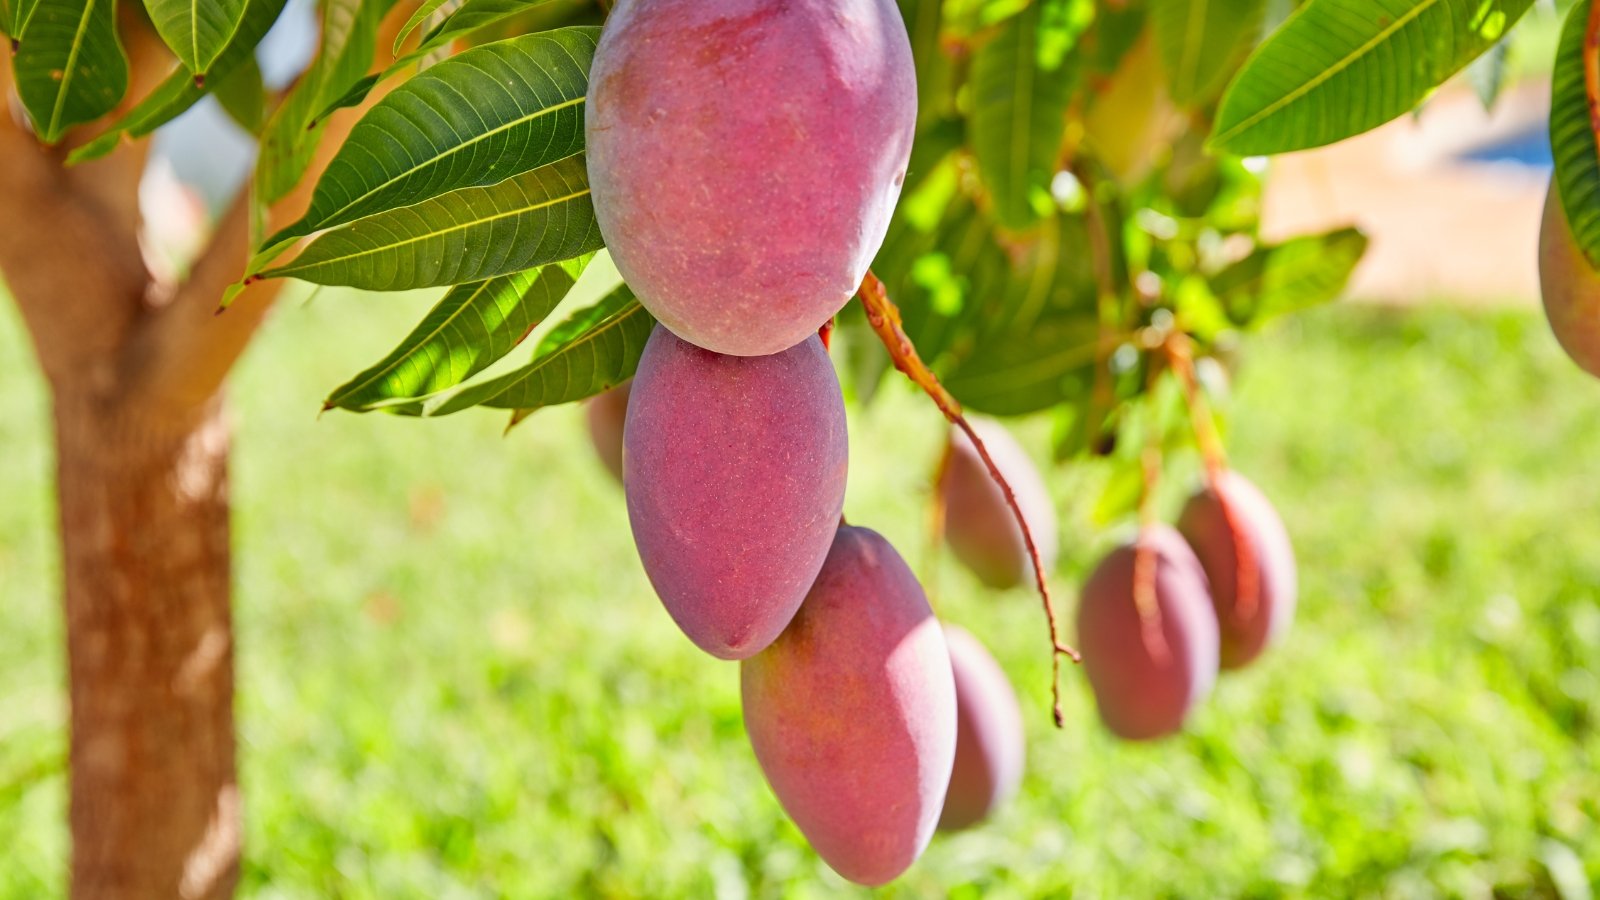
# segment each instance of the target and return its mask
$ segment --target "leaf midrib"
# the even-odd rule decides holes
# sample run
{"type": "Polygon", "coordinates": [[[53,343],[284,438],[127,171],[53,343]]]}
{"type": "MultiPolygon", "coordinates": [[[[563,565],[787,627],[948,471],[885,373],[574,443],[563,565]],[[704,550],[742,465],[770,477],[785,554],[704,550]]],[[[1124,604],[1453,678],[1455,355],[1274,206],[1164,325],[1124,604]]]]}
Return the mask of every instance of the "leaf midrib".
{"type": "Polygon", "coordinates": [[[452,148],[406,170],[321,218],[317,224],[307,227],[305,233],[325,227],[327,222],[337,219],[341,215],[396,183],[408,178],[425,167],[430,166],[482,141],[545,115],[585,103],[587,96],[581,96],[557,105],[545,108],[506,123],[459,144],[452,148]]]}
{"type": "Polygon", "coordinates": [[[469,309],[500,277],[496,277],[485,281],[434,329],[413,344],[410,350],[397,356],[392,362],[374,372],[371,377],[343,392],[328,399],[328,403],[342,405],[341,401],[354,397],[397,369],[405,362],[415,356],[418,348],[427,345],[441,334],[469,309]]]}
{"type": "Polygon", "coordinates": [[[433,238],[546,208],[590,194],[589,188],[580,191],[548,200],[544,202],[472,220],[446,228],[432,231],[342,256],[332,257],[307,264],[302,267],[291,264],[263,275],[268,276],[283,276],[344,263],[351,260],[389,251],[433,238]]]}
{"type": "MultiPolygon", "coordinates": [[[[1247,117],[1228,130],[1217,135],[1213,142],[1220,146],[1239,134],[1252,128],[1266,118],[1298,100],[1344,71],[1382,42],[1439,2],[1441,0],[1423,0],[1414,8],[1398,18],[1354,51],[1292,91],[1247,117]]],[[[1303,12],[1310,7],[1302,7],[1303,12]]]]}
{"type": "Polygon", "coordinates": [[[59,136],[61,128],[60,121],[75,69],[75,64],[82,47],[84,36],[87,30],[89,21],[99,0],[88,0],[74,36],[67,60],[63,69],[62,78],[49,123],[48,133],[51,138],[59,136]]]}
{"type": "MultiPolygon", "coordinates": [[[[636,299],[631,305],[619,311],[560,348],[534,361],[522,370],[505,375],[506,383],[502,389],[487,396],[477,405],[485,405],[506,395],[551,364],[570,348],[591,344],[609,330],[618,327],[642,309],[642,305],[636,299]]],[[[442,410],[449,404],[439,404],[442,410]]]]}

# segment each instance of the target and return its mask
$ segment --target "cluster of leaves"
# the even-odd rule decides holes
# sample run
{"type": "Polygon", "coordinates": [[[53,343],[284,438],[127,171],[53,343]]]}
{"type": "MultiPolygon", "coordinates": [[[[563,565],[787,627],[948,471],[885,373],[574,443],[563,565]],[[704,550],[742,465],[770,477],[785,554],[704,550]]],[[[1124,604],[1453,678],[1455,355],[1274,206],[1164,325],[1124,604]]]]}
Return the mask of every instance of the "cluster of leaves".
{"type": "MultiPolygon", "coordinates": [[[[919,132],[903,199],[875,268],[903,309],[909,334],[958,400],[998,416],[1055,410],[1061,456],[1127,447],[1144,414],[1175,396],[1161,389],[1160,337],[1181,332],[1205,355],[1223,352],[1236,332],[1338,295],[1366,246],[1353,229],[1267,244],[1258,236],[1261,167],[1246,158],[1332,143],[1407,113],[1440,83],[1501,42],[1532,0],[1086,0],[900,0],[919,68],[919,132]]],[[[543,406],[582,399],[629,377],[653,321],[623,285],[549,332],[526,365],[493,378],[488,372],[558,307],[602,246],[588,194],[583,128],[587,74],[606,9],[598,0],[426,0],[389,47],[378,47],[379,26],[397,0],[322,0],[320,48],[309,69],[283,97],[264,92],[253,52],[286,0],[145,0],[145,12],[178,61],[169,78],[72,152],[74,162],[96,157],[165,123],[211,92],[261,143],[253,191],[260,241],[244,280],[280,277],[380,291],[450,288],[394,352],[331,393],[328,407],[429,416],[480,406],[513,411],[514,421],[543,406]],[[269,233],[264,210],[303,180],[333,111],[360,103],[383,86],[321,175],[306,215],[269,233]]],[[[129,80],[112,0],[0,0],[0,29],[14,40],[18,92],[39,136],[48,143],[119,108],[129,80]]],[[[1580,0],[1557,67],[1555,130],[1563,190],[1585,250],[1600,261],[1600,163],[1589,118],[1581,48],[1591,0],[1580,0]]],[[[866,395],[887,370],[883,352],[865,339],[851,341],[851,369],[866,395]]]]}

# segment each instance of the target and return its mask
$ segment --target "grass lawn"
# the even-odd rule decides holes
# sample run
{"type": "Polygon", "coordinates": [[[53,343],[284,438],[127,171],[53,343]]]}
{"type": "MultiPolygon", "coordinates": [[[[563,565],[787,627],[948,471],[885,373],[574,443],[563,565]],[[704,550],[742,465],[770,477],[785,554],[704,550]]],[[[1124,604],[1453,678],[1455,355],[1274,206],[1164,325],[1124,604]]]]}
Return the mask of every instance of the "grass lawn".
{"type": "MultiPolygon", "coordinates": [[[[898,386],[854,420],[849,519],[884,531],[935,584],[940,613],[977,633],[1006,665],[1030,715],[1029,771],[1020,798],[984,829],[937,840],[889,896],[1519,895],[1585,897],[1600,871],[1600,385],[1577,374],[1532,313],[1393,312],[1348,308],[1312,313],[1250,343],[1236,385],[1230,443],[1236,464],[1276,499],[1298,546],[1303,611],[1290,638],[1255,669],[1224,679],[1184,736],[1149,747],[1117,744],[1098,726],[1082,674],[1066,672],[1067,731],[1050,729],[1042,617],[1029,593],[986,594],[950,561],[924,551],[926,479],[942,426],[931,409],[898,386]]],[[[735,666],[705,658],[676,632],[647,586],[631,546],[620,493],[589,453],[576,409],[543,412],[503,440],[497,415],[422,422],[316,413],[324,392],[387,349],[419,312],[419,300],[328,295],[284,308],[241,369],[235,387],[241,753],[248,825],[244,894],[261,897],[836,896],[847,888],[809,852],[766,788],[742,734],[735,666]]],[[[45,400],[13,307],[0,304],[0,735],[0,898],[57,896],[65,868],[64,699],[45,400]]],[[[1065,518],[1062,599],[1113,537],[1090,524],[1098,473],[1063,469],[1051,476],[1065,518]]],[[[1023,434],[1042,451],[1046,426],[1035,422],[1023,434]]]]}

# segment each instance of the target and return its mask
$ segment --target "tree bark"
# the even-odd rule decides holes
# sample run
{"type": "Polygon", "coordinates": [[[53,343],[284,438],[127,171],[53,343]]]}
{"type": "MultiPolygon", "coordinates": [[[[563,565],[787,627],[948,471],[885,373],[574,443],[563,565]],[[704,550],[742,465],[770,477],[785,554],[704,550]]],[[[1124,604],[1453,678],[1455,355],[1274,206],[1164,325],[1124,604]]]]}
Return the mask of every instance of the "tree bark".
{"type": "MultiPolygon", "coordinates": [[[[127,143],[106,159],[74,168],[63,166],[66,148],[42,147],[15,114],[11,67],[0,62],[0,271],[27,325],[54,401],[58,494],[69,666],[71,893],[75,900],[189,900],[230,896],[239,876],[242,814],[235,767],[228,485],[229,432],[222,396],[223,381],[268,312],[282,282],[259,282],[243,291],[225,316],[212,315],[225,287],[242,273],[249,252],[246,198],[237,199],[180,285],[153,281],[140,253],[137,193],[149,142],[127,143]]],[[[308,205],[315,182],[362,113],[385,92],[380,86],[361,107],[336,112],[300,184],[271,210],[274,221],[290,221],[308,205]]],[[[173,65],[157,35],[136,23],[122,30],[133,74],[127,104],[147,93],[173,65]]],[[[402,1],[381,25],[378,46],[387,49],[416,4],[402,1]]],[[[377,69],[391,61],[380,51],[377,69]]]]}
{"type": "Polygon", "coordinates": [[[178,420],[157,421],[67,384],[56,390],[55,415],[71,697],[70,820],[73,837],[72,893],[75,898],[210,898],[230,896],[238,875],[241,820],[234,759],[233,656],[229,601],[228,430],[219,399],[178,420]]]}

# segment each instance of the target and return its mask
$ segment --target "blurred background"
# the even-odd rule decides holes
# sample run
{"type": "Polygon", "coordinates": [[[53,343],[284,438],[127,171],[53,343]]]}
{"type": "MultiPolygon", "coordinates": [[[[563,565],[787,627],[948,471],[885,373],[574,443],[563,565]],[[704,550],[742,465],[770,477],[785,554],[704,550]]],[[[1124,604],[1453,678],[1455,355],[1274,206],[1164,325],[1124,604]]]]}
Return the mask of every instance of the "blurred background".
{"type": "MultiPolygon", "coordinates": [[[[1374,240],[1346,303],[1291,317],[1244,344],[1225,405],[1232,462],[1277,502],[1301,560],[1302,608],[1290,637],[1250,670],[1225,678],[1183,735],[1148,747],[1114,742],[1100,726],[1082,673],[1065,672],[1066,729],[1050,728],[1044,626],[1033,594],[987,592],[928,538],[927,501],[945,426],[930,404],[897,381],[853,411],[848,518],[888,535],[921,574],[941,615],[978,635],[1008,670],[1027,713],[1029,765],[1020,796],[984,827],[936,842],[888,896],[1119,896],[1342,895],[1590,898],[1600,874],[1600,392],[1560,352],[1538,312],[1534,249],[1550,154],[1543,137],[1555,16],[1539,9],[1519,32],[1513,86],[1487,114],[1464,81],[1445,88],[1421,113],[1334,148],[1282,157],[1270,169],[1265,228],[1287,234],[1355,222],[1374,240]]],[[[651,592],[634,553],[620,491],[591,452],[579,408],[545,410],[506,436],[499,416],[420,421],[317,413],[326,391],[387,350],[436,298],[302,290],[287,298],[233,380],[241,750],[247,826],[243,895],[264,897],[835,896],[850,889],[809,851],[766,787],[742,733],[736,666],[706,658],[678,633],[651,592]]],[[[46,395],[13,305],[0,305],[0,832],[0,898],[51,896],[66,868],[66,714],[46,395]]],[[[146,199],[156,251],[181,260],[187,239],[246,173],[251,147],[209,104],[164,131],[146,199]]],[[[1108,471],[1083,462],[1047,472],[1064,524],[1057,590],[1067,606],[1088,566],[1124,533],[1102,526],[1094,509],[1108,471]]],[[[297,0],[262,53],[270,81],[291,79],[315,25],[297,0]]],[[[1040,461],[1049,459],[1049,421],[1015,426],[1040,461]]],[[[1194,482],[1179,469],[1167,483],[1169,517],[1194,482]]]]}

